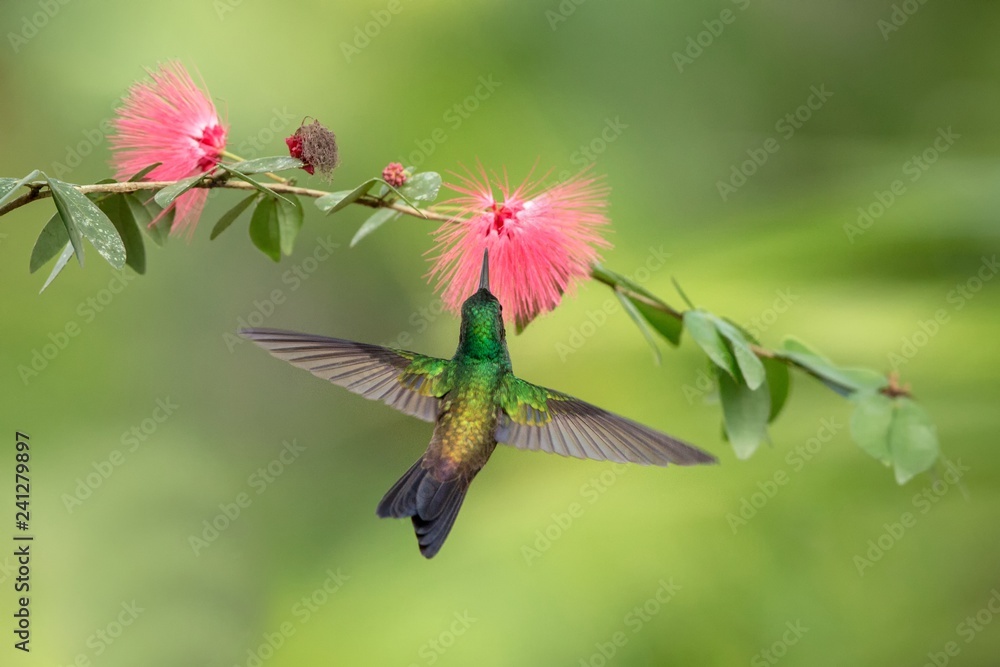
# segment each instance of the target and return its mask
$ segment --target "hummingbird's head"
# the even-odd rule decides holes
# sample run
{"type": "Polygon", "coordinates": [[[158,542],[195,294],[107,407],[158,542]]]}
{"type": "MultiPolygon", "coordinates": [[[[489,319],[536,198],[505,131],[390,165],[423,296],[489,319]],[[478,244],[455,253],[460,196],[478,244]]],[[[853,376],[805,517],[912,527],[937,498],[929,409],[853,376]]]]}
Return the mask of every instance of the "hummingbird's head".
{"type": "Polygon", "coordinates": [[[485,251],[483,261],[479,289],[462,304],[462,325],[460,335],[459,349],[472,357],[494,358],[502,352],[506,357],[505,334],[501,304],[489,290],[489,276],[488,251],[485,251]]]}

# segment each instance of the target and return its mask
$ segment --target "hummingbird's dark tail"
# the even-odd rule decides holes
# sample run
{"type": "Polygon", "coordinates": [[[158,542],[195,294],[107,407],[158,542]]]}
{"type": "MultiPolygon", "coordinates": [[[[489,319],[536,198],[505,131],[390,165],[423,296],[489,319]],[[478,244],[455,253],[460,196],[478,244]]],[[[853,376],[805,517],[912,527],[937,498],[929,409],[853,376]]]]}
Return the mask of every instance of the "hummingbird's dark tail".
{"type": "Polygon", "coordinates": [[[423,467],[424,461],[422,456],[387,492],[377,507],[377,516],[397,518],[411,517],[422,555],[430,559],[440,550],[453,525],[466,494],[471,479],[460,474],[452,479],[442,482],[437,480],[429,469],[423,467]]]}

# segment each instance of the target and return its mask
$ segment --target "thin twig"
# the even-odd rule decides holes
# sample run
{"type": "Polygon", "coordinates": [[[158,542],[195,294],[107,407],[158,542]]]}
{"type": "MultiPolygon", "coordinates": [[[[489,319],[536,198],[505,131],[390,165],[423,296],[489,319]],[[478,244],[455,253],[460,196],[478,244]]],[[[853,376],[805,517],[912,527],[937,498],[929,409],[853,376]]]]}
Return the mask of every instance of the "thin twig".
{"type": "MultiPolygon", "coordinates": [[[[143,181],[85,185],[74,186],[83,194],[106,194],[127,193],[151,190],[158,190],[175,184],[177,181],[143,181]]],[[[372,208],[389,208],[406,215],[442,222],[450,221],[453,217],[429,210],[415,209],[400,202],[387,202],[377,197],[367,195],[358,199],[355,203],[372,208]]],[[[25,185],[29,191],[12,200],[0,208],[0,216],[34,201],[50,197],[51,193],[45,182],[32,182],[25,185]]],[[[280,194],[290,194],[314,198],[318,198],[330,194],[329,192],[281,183],[267,184],[268,189],[280,194]]],[[[219,180],[205,179],[194,187],[209,188],[220,188],[242,190],[255,190],[253,185],[237,179],[219,180]]]]}

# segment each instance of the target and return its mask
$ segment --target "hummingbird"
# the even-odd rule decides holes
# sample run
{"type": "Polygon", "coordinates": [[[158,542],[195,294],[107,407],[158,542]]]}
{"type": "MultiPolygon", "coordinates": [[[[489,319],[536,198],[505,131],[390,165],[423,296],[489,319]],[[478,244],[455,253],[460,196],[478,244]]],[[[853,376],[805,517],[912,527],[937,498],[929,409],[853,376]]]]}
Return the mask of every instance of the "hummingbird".
{"type": "Polygon", "coordinates": [[[275,356],[366,398],[381,401],[406,414],[435,424],[427,450],[387,492],[375,510],[379,518],[411,518],[422,556],[435,557],[450,532],[473,479],[485,465],[499,443],[578,458],[661,466],[707,464],[717,462],[711,455],[687,443],[563,393],[524,381],[514,375],[507,345],[501,305],[489,288],[489,258],[484,252],[479,288],[462,305],[458,348],[450,360],[364,343],[288,331],[258,328],[243,329],[238,332],[275,356]]]}

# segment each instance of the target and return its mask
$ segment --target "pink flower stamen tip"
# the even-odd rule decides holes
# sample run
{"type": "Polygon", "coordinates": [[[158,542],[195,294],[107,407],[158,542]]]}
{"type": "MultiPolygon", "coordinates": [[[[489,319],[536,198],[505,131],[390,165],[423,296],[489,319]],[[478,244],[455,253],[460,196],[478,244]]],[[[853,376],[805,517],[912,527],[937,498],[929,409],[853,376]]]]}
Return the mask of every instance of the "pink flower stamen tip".
{"type": "Polygon", "coordinates": [[[480,164],[478,173],[455,174],[459,182],[447,185],[460,195],[443,205],[458,212],[435,232],[436,253],[430,273],[447,307],[457,313],[462,303],[478,286],[483,250],[489,249],[491,289],[503,306],[505,319],[523,328],[536,316],[555,309],[564,294],[572,292],[580,281],[589,277],[591,264],[600,260],[599,249],[611,247],[602,235],[610,223],[604,212],[609,191],[603,180],[583,172],[568,180],[546,188],[539,182],[526,181],[512,190],[505,176],[502,180],[494,173],[492,180],[480,164]],[[500,192],[501,197],[495,197],[494,188],[500,192]]]}
{"type": "MultiPolygon", "coordinates": [[[[171,61],[149,72],[149,79],[134,83],[127,92],[112,122],[113,132],[109,138],[112,152],[112,165],[118,180],[124,180],[153,163],[161,163],[146,176],[151,180],[177,180],[211,171],[219,162],[225,149],[228,127],[221,119],[209,95],[195,84],[187,70],[178,61],[171,61]]],[[[206,190],[195,188],[180,196],[150,224],[155,224],[171,209],[175,213],[171,232],[192,232],[201,214],[208,194],[206,190]]]]}

